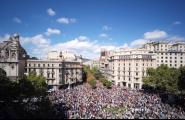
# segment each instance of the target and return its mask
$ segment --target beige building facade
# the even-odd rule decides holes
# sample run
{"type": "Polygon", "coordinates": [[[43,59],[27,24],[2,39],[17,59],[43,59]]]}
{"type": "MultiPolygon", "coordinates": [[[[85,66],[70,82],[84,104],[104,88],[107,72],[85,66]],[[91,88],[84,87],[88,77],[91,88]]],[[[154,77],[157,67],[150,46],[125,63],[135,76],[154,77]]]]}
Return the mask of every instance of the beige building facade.
{"type": "Polygon", "coordinates": [[[68,85],[69,85],[82,82],[82,65],[81,58],[72,54],[73,53],[66,53],[65,51],[63,55],[62,52],[53,51],[48,54],[48,58],[45,60],[27,60],[27,65],[26,70],[27,68],[27,75],[28,73],[33,71],[37,73],[37,75],[41,75],[45,77],[49,86],[57,88],[61,86],[68,85]]]}

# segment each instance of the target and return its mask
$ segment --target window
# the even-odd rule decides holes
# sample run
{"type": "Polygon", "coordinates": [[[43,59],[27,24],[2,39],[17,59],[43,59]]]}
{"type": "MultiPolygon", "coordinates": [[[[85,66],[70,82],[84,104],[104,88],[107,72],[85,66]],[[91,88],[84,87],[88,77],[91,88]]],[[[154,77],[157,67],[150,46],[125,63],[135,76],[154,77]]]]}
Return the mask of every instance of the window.
{"type": "Polygon", "coordinates": [[[160,54],[163,55],[163,53],[160,54]]]}
{"type": "Polygon", "coordinates": [[[168,57],[165,58],[168,59],[168,57]]]}
{"type": "Polygon", "coordinates": [[[31,64],[29,64],[29,67],[31,67],[31,64]]]}
{"type": "Polygon", "coordinates": [[[167,60],[164,62],[169,62],[167,60]]]}
{"type": "Polygon", "coordinates": [[[54,67],[54,64],[52,64],[52,67],[54,67]]]}
{"type": "Polygon", "coordinates": [[[144,62],[143,65],[144,67],[144,62]]]}
{"type": "Polygon", "coordinates": [[[48,68],[50,66],[48,63],[48,68]]]}
{"type": "Polygon", "coordinates": [[[174,62],[177,63],[177,61],[174,62]]]}
{"type": "Polygon", "coordinates": [[[45,64],[43,64],[43,67],[45,67],[45,64]]]}
{"type": "Polygon", "coordinates": [[[172,64],[169,65],[172,66],[172,64]]]}
{"type": "Polygon", "coordinates": [[[38,64],[38,67],[40,67],[40,64],[38,64]]]}
{"type": "Polygon", "coordinates": [[[171,63],[172,63],[171,59],[170,62],[171,63]]]}
{"type": "Polygon", "coordinates": [[[180,62],[183,63],[183,61],[180,62]]]}
{"type": "Polygon", "coordinates": [[[163,59],[163,57],[160,58],[163,59]]]}
{"type": "Polygon", "coordinates": [[[136,66],[138,66],[138,63],[136,63],[136,66]]]}
{"type": "Polygon", "coordinates": [[[123,82],[123,86],[126,86],[126,82],[123,82]]]}
{"type": "Polygon", "coordinates": [[[34,67],[36,67],[36,64],[34,64],[34,67]]]}
{"type": "Polygon", "coordinates": [[[169,58],[172,59],[172,57],[169,58]]]}
{"type": "Polygon", "coordinates": [[[130,77],[129,76],[129,81],[131,81],[130,77]]]}
{"type": "Polygon", "coordinates": [[[160,61],[163,62],[163,60],[160,61]]]}
{"type": "Polygon", "coordinates": [[[175,68],[177,66],[175,63],[175,68]]]}
{"type": "Polygon", "coordinates": [[[135,89],[139,89],[139,83],[134,83],[134,87],[135,89]]]}
{"type": "Polygon", "coordinates": [[[128,87],[131,88],[131,84],[128,84],[128,87]]]}
{"type": "Polygon", "coordinates": [[[177,57],[174,58],[177,59],[177,57]]]}
{"type": "Polygon", "coordinates": [[[136,76],[138,76],[138,72],[136,72],[136,76]]]}
{"type": "Polygon", "coordinates": [[[183,57],[180,58],[183,59],[183,57]]]}
{"type": "Polygon", "coordinates": [[[49,72],[48,74],[47,72],[47,78],[51,77],[50,76],[49,72]]]}

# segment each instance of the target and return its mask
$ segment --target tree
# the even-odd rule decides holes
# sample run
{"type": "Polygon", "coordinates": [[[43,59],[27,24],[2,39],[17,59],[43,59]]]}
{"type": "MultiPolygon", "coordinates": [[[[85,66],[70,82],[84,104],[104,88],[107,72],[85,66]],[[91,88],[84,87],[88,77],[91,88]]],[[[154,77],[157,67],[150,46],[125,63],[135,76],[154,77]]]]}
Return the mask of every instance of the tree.
{"type": "Polygon", "coordinates": [[[41,96],[46,94],[47,86],[46,79],[44,77],[40,75],[36,75],[36,73],[34,72],[32,72],[25,78],[29,81],[26,83],[31,84],[29,83],[30,81],[32,86],[33,84],[34,91],[34,95],[37,96],[41,96]]]}
{"type": "Polygon", "coordinates": [[[30,97],[34,96],[35,91],[34,87],[31,82],[30,79],[29,81],[25,75],[20,81],[19,79],[19,86],[20,96],[21,98],[30,97]]]}
{"type": "Polygon", "coordinates": [[[15,82],[10,81],[8,77],[6,76],[6,72],[2,69],[0,67],[0,99],[4,101],[8,101],[7,102],[12,100],[12,99],[16,98],[18,93],[17,92],[17,83],[15,82]]]}
{"type": "Polygon", "coordinates": [[[178,89],[182,92],[184,89],[185,91],[185,66],[181,67],[179,69],[180,76],[179,74],[178,83],[178,89]]]}
{"type": "Polygon", "coordinates": [[[179,74],[178,69],[172,68],[170,68],[166,65],[163,65],[159,66],[159,67],[155,69],[151,68],[147,69],[147,74],[148,76],[143,79],[143,82],[145,86],[150,86],[156,89],[164,92],[164,91],[172,93],[176,93],[178,92],[178,88],[177,83],[179,74]]]}
{"type": "Polygon", "coordinates": [[[90,80],[89,83],[94,90],[96,87],[96,80],[90,80]]]}
{"type": "Polygon", "coordinates": [[[108,80],[107,79],[106,86],[108,89],[112,88],[112,82],[108,80]]]}

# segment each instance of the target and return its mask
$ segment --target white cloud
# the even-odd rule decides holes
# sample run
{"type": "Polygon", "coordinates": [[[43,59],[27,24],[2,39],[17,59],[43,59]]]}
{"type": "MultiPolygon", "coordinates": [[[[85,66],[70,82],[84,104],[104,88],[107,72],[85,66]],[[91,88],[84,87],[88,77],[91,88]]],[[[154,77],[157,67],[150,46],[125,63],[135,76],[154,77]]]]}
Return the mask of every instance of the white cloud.
{"type": "Polygon", "coordinates": [[[71,18],[68,20],[72,23],[76,23],[76,19],[75,18],[71,18]]]}
{"type": "MultiPolygon", "coordinates": [[[[131,41],[128,45],[128,43],[124,43],[119,45],[114,45],[110,43],[109,44],[96,41],[91,39],[86,36],[80,36],[73,39],[69,40],[65,42],[55,43],[54,42],[50,40],[48,35],[46,35],[47,32],[51,34],[58,34],[61,32],[55,32],[58,30],[54,29],[48,28],[46,33],[40,34],[34,35],[36,36],[26,37],[20,36],[20,41],[23,46],[28,52],[31,56],[34,56],[40,58],[44,58],[46,57],[48,52],[52,50],[65,51],[67,50],[73,52],[86,58],[95,58],[99,57],[101,48],[104,48],[108,50],[113,50],[121,48],[138,48],[140,47],[147,42],[151,40],[149,39],[145,39],[148,38],[148,37],[146,33],[156,33],[154,32],[147,32],[144,34],[145,38],[142,38],[131,41]]],[[[185,41],[185,39],[184,37],[174,36],[169,36],[164,39],[164,40],[175,41],[185,41]]],[[[9,34],[8,34],[4,36],[0,36],[0,41],[5,40],[6,40],[9,38],[9,34]]],[[[161,32],[164,32],[167,36],[167,33],[163,31],[161,32]]],[[[105,35],[104,35],[102,36],[107,36],[105,35]]]]}
{"type": "Polygon", "coordinates": [[[57,34],[57,35],[61,34],[61,31],[59,29],[55,29],[49,28],[46,30],[48,31],[44,33],[48,36],[49,36],[53,34],[57,34]]]}
{"type": "Polygon", "coordinates": [[[108,35],[104,33],[103,33],[99,35],[99,37],[108,38],[108,35]]]}
{"type": "Polygon", "coordinates": [[[58,23],[65,24],[76,23],[76,19],[74,18],[70,18],[60,17],[62,18],[58,18],[57,21],[58,23]]]}
{"type": "Polygon", "coordinates": [[[112,28],[106,25],[105,25],[101,28],[106,31],[113,29],[112,28]]]}
{"type": "Polygon", "coordinates": [[[176,21],[172,24],[176,25],[180,25],[182,23],[180,21],[176,21]]]}
{"type": "Polygon", "coordinates": [[[185,41],[185,37],[173,36],[170,37],[166,40],[171,41],[175,41],[173,42],[178,41],[185,41]]]}
{"type": "Polygon", "coordinates": [[[40,58],[45,57],[49,51],[50,49],[50,39],[46,38],[44,35],[40,34],[30,37],[25,37],[21,36],[20,39],[20,41],[23,46],[27,46],[28,47],[29,45],[29,49],[32,49],[30,50],[29,51],[30,55],[33,56],[40,58]]]}
{"type": "Polygon", "coordinates": [[[21,19],[17,17],[15,17],[14,16],[13,21],[17,23],[22,23],[21,19]]]}
{"type": "Polygon", "coordinates": [[[49,16],[55,16],[56,14],[56,13],[53,9],[49,8],[48,10],[47,8],[47,12],[49,16]]]}
{"type": "Polygon", "coordinates": [[[148,40],[144,39],[137,39],[135,40],[130,43],[130,47],[137,48],[143,47],[141,46],[148,42],[148,40]]]}
{"type": "Polygon", "coordinates": [[[10,35],[8,34],[4,34],[6,35],[0,36],[0,42],[4,41],[9,39],[10,35]]]}
{"type": "Polygon", "coordinates": [[[168,36],[166,32],[164,31],[159,30],[155,30],[151,32],[148,32],[144,33],[144,39],[157,40],[165,38],[168,36]]]}
{"type": "Polygon", "coordinates": [[[126,43],[123,44],[123,45],[118,48],[130,48],[128,44],[126,43]]]}

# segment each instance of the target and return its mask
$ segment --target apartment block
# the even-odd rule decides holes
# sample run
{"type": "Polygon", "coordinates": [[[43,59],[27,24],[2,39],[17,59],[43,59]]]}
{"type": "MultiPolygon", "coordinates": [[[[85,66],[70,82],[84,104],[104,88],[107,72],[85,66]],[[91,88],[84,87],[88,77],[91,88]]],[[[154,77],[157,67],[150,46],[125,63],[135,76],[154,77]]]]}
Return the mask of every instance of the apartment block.
{"type": "Polygon", "coordinates": [[[27,60],[27,65],[26,70],[27,68],[27,74],[28,74],[33,71],[37,73],[37,75],[41,75],[45,77],[47,81],[46,81],[49,86],[52,87],[57,88],[61,86],[78,83],[82,82],[82,62],[80,57],[79,56],[75,56],[74,54],[66,52],[62,51],[64,52],[51,51],[53,52],[48,53],[48,58],[44,60],[27,60]]]}
{"type": "Polygon", "coordinates": [[[119,86],[123,86],[134,89],[140,89],[142,88],[143,80],[142,82],[143,78],[147,76],[146,71],[148,68],[155,68],[163,64],[167,65],[169,67],[180,68],[178,67],[185,66],[185,43],[183,42],[173,42],[162,41],[158,42],[150,42],[143,45],[144,46],[140,48],[126,49],[119,49],[110,51],[106,51],[105,49],[101,52],[100,63],[100,70],[103,71],[104,75],[106,76],[108,80],[111,80],[114,84],[119,86]],[[101,54],[103,53],[108,53],[106,54],[101,54]]]}

